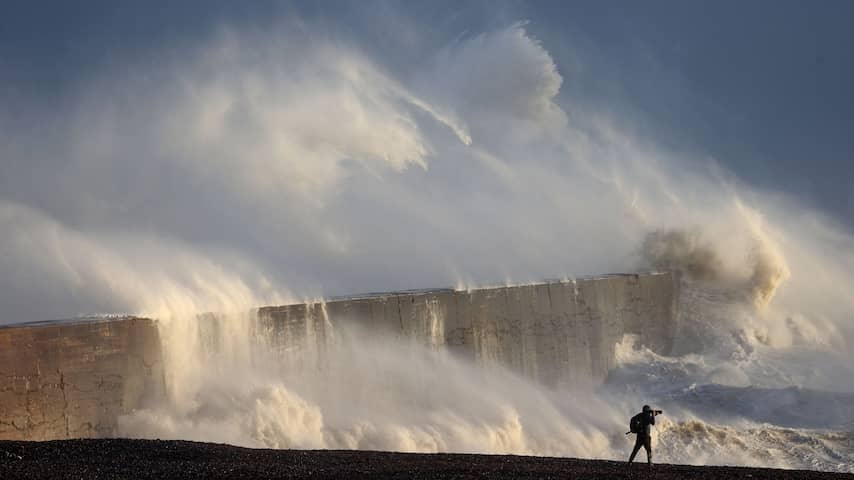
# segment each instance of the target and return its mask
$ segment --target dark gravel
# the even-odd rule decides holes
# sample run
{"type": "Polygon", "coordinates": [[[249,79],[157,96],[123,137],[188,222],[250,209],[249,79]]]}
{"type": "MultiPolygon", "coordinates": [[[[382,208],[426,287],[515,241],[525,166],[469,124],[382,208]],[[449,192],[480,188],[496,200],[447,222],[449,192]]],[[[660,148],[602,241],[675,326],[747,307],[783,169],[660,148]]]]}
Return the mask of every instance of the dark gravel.
{"type": "Polygon", "coordinates": [[[294,478],[449,479],[689,479],[854,479],[854,474],[839,474],[819,472],[728,467],[700,467],[676,465],[656,465],[650,471],[645,464],[628,465],[624,462],[517,456],[455,454],[412,454],[360,451],[310,451],[249,449],[226,445],[179,441],[112,439],[90,439],[38,442],[0,441],[0,479],[36,478],[77,479],[219,478],[240,479],[294,478]]]}

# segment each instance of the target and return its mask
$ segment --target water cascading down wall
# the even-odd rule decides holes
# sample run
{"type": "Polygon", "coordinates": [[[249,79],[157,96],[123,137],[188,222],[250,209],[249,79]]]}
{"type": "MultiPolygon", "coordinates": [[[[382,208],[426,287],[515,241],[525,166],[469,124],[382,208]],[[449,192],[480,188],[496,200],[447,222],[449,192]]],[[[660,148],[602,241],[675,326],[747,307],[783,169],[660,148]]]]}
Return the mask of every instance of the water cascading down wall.
{"type": "MultiPolygon", "coordinates": [[[[408,338],[482,364],[502,366],[552,388],[601,382],[615,363],[615,347],[625,334],[637,334],[643,344],[662,354],[670,351],[678,318],[679,277],[670,272],[617,275],[516,286],[502,286],[463,290],[437,290],[366,295],[314,303],[259,308],[252,323],[254,348],[292,353],[311,341],[316,349],[329,348],[325,336],[339,325],[354,324],[365,330],[408,338]]],[[[156,320],[132,317],[118,317],[0,326],[0,439],[42,440],[116,435],[118,418],[167,395],[161,342],[156,320]]],[[[202,315],[196,321],[206,342],[216,343],[217,315],[202,315]]]]}

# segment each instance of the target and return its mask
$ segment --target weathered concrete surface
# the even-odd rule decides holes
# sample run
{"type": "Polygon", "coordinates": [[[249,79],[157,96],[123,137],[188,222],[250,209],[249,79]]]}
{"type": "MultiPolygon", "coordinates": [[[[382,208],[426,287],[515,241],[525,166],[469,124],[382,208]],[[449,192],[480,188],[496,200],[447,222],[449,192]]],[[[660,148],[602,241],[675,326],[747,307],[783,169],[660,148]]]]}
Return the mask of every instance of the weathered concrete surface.
{"type": "Polygon", "coordinates": [[[628,333],[639,335],[644,344],[661,353],[668,353],[672,345],[678,314],[679,278],[671,273],[616,275],[593,278],[517,286],[490,287],[465,291],[443,290],[381,294],[331,300],[322,305],[294,305],[260,308],[258,314],[259,336],[286,350],[293,350],[308,341],[317,349],[326,348],[327,332],[342,324],[355,323],[373,331],[390,333],[414,339],[427,346],[447,348],[457,354],[483,364],[498,364],[550,386],[576,385],[583,382],[600,383],[614,366],[616,344],[628,333]]]}
{"type": "Polygon", "coordinates": [[[151,320],[139,318],[115,318],[84,321],[40,323],[0,328],[0,438],[35,440],[108,436],[114,433],[118,416],[142,405],[148,397],[163,395],[163,375],[160,343],[157,328],[151,320]]]}
{"type": "MultiPolygon", "coordinates": [[[[341,325],[357,324],[371,332],[383,332],[410,339],[432,348],[442,348],[485,365],[501,365],[544,384],[557,387],[602,381],[615,363],[614,348],[626,333],[638,334],[643,342],[655,350],[666,354],[671,347],[678,317],[679,278],[671,273],[620,275],[518,286],[497,286],[464,291],[442,290],[382,294],[336,299],[321,303],[259,308],[250,326],[255,349],[280,353],[284,362],[322,362],[325,349],[335,348],[330,339],[341,325]]],[[[42,440],[115,435],[118,417],[164,396],[164,370],[162,348],[157,323],[149,319],[127,317],[92,321],[58,322],[0,327],[0,439],[42,440]]],[[[224,334],[217,315],[201,315],[198,320],[200,344],[215,351],[224,334]]]]}

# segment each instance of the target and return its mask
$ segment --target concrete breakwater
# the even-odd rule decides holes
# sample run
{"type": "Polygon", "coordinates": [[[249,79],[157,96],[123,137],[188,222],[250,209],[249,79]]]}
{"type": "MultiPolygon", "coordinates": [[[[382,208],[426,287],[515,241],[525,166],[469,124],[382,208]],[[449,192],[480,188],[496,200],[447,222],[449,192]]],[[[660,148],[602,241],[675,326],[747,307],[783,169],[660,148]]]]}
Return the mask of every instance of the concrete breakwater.
{"type": "MultiPolygon", "coordinates": [[[[464,290],[435,290],[375,294],[334,299],[325,302],[258,308],[251,323],[253,348],[292,356],[310,348],[315,353],[331,348],[329,338],[342,325],[356,325],[366,331],[395,335],[487,365],[500,365],[543,384],[554,387],[601,382],[615,363],[615,347],[625,334],[638,334],[642,343],[659,352],[667,353],[671,347],[678,319],[679,278],[675,273],[651,273],[634,275],[617,275],[515,286],[501,286],[464,290]]],[[[167,395],[164,373],[168,372],[157,322],[146,318],[119,317],[7,326],[0,328],[0,439],[27,439],[38,440],[115,435],[119,417],[167,395]]],[[[202,315],[197,319],[199,341],[214,353],[224,334],[222,316],[202,315]]]]}
{"type": "Polygon", "coordinates": [[[158,331],[154,322],[146,318],[119,317],[106,319],[94,319],[7,326],[0,328],[0,439],[40,440],[110,436],[115,430],[118,416],[163,394],[163,369],[158,331]]]}

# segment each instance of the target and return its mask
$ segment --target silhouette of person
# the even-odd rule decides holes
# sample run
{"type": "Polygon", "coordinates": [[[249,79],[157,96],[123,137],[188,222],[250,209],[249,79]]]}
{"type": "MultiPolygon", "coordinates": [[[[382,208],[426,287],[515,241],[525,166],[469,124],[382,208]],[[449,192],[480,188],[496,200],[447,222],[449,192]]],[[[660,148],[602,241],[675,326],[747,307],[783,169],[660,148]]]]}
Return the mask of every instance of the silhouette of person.
{"type": "Polygon", "coordinates": [[[639,428],[632,428],[631,433],[636,433],[636,439],[634,447],[629,459],[629,463],[632,463],[641,446],[646,450],[648,465],[652,466],[652,459],[651,436],[652,427],[655,423],[655,416],[663,412],[660,410],[652,410],[649,405],[644,405],[641,412],[634,417],[630,422],[631,426],[636,426],[639,428]]]}

